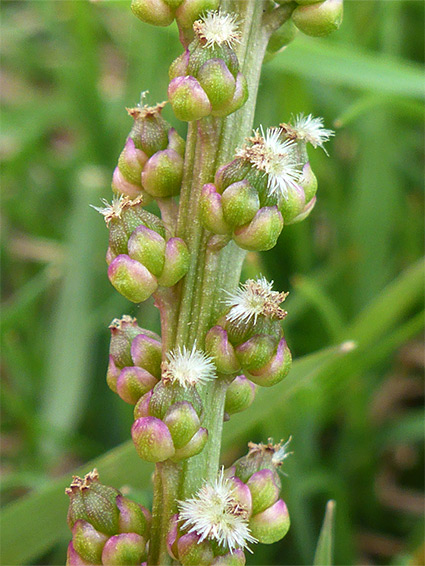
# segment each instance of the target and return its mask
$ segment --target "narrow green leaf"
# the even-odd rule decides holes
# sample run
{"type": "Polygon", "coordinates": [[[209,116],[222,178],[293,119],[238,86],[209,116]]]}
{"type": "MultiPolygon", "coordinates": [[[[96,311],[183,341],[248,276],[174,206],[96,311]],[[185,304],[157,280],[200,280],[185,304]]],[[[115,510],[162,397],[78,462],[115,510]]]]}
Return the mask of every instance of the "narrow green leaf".
{"type": "Polygon", "coordinates": [[[296,42],[284,51],[284,57],[276,56],[265,68],[265,72],[278,73],[284,71],[293,73],[308,78],[326,82],[327,85],[335,84],[362,90],[376,91],[380,93],[389,93],[423,100],[425,96],[423,69],[420,65],[396,57],[373,53],[361,52],[358,46],[354,49],[343,47],[331,41],[323,40],[310,40],[306,38],[299,38],[296,42]]]}
{"type": "Polygon", "coordinates": [[[319,538],[314,558],[314,566],[331,566],[333,562],[334,530],[335,526],[335,514],[336,502],[333,500],[329,500],[327,504],[324,519],[319,538]]]}

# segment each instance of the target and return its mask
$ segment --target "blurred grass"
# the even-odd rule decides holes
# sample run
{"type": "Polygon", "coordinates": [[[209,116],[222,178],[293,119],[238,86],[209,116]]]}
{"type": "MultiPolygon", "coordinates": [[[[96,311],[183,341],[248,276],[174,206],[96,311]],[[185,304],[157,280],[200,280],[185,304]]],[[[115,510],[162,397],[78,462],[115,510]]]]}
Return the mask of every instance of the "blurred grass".
{"type": "MultiPolygon", "coordinates": [[[[329,39],[300,38],[264,67],[256,121],[270,126],[300,111],[324,116],[326,126],[338,128],[329,148],[330,159],[318,150],[311,159],[319,181],[319,202],[308,221],[285,229],[275,249],[260,256],[250,254],[244,272],[249,277],[260,270],[275,281],[276,288],[288,290],[286,332],[295,359],[349,339],[358,342],[357,350],[317,367],[313,381],[303,358],[278,395],[272,390],[262,390],[249,413],[233,417],[224,457],[227,463],[243,452],[245,441],[293,436],[294,455],[286,462],[283,486],[293,524],[282,544],[258,547],[250,564],[312,564],[327,500],[337,500],[334,564],[420,564],[423,525],[419,507],[423,490],[423,260],[423,121],[424,117],[423,38],[424,4],[420,1],[347,1],[343,27],[329,39]]],[[[104,258],[107,235],[101,218],[87,206],[110,196],[109,179],[131,123],[123,107],[138,102],[140,91],[150,89],[150,102],[166,98],[167,66],[180,51],[175,28],[151,28],[135,20],[125,2],[5,2],[2,6],[2,116],[1,141],[2,222],[1,233],[3,303],[1,336],[3,380],[2,393],[2,501],[10,515],[2,530],[8,559],[20,550],[21,563],[63,564],[66,532],[64,476],[91,459],[98,463],[103,480],[119,486],[124,481],[139,489],[148,479],[149,469],[138,465],[128,442],[107,456],[100,455],[128,440],[132,412],[107,389],[104,378],[109,335],[106,328],[112,318],[126,312],[137,316],[140,325],[158,330],[158,317],[150,302],[137,308],[116,295],[107,282],[104,258]],[[24,509],[29,529],[38,512],[38,530],[28,531],[23,546],[14,522],[19,520],[24,509]],[[19,501],[19,497],[34,489],[35,496],[19,501]]],[[[164,115],[184,134],[168,107],[164,115]]]]}

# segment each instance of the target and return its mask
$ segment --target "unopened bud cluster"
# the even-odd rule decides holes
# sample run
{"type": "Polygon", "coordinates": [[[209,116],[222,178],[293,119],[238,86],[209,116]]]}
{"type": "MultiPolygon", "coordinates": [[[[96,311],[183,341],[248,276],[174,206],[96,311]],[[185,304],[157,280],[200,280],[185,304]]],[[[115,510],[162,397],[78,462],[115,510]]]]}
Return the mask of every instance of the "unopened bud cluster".
{"type": "Polygon", "coordinates": [[[70,499],[68,514],[68,525],[72,532],[72,540],[68,545],[67,566],[96,565],[114,566],[121,565],[138,566],[146,559],[150,528],[151,515],[147,509],[122,495],[118,490],[100,483],[97,471],[93,470],[83,478],[74,476],[71,486],[65,490],[70,499]]]}

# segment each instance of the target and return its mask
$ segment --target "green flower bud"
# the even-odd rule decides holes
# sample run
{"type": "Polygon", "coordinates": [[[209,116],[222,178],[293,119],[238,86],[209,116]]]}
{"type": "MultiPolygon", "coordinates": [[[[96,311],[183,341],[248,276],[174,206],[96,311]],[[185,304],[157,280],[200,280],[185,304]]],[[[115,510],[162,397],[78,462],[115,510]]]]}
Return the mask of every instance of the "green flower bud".
{"type": "Polygon", "coordinates": [[[250,442],[248,445],[249,449],[248,454],[237,460],[231,468],[231,473],[240,479],[245,483],[258,471],[267,469],[272,472],[273,480],[280,489],[281,483],[279,475],[277,471],[287,457],[291,454],[288,450],[290,439],[285,443],[272,444],[270,438],[268,444],[257,444],[250,442]]]}
{"type": "Polygon", "coordinates": [[[262,367],[269,361],[276,349],[276,340],[273,336],[257,334],[234,348],[236,355],[242,367],[248,371],[252,371],[262,367]]]}
{"type": "Polygon", "coordinates": [[[144,330],[138,326],[137,319],[127,315],[123,315],[122,319],[113,319],[109,327],[111,334],[110,346],[109,353],[113,360],[117,368],[121,369],[126,366],[132,365],[133,361],[131,351],[131,345],[134,338],[138,335],[144,332],[144,330]]]}
{"type": "Polygon", "coordinates": [[[120,513],[119,516],[119,533],[136,533],[142,536],[146,539],[149,537],[151,517],[150,513],[147,509],[135,502],[119,494],[116,498],[116,503],[120,513]]]}
{"type": "Polygon", "coordinates": [[[252,533],[262,544],[271,544],[280,540],[285,536],[289,529],[290,525],[290,519],[286,505],[282,499],[279,499],[276,503],[262,512],[251,517],[249,524],[252,533]]]}
{"type": "Polygon", "coordinates": [[[229,341],[227,331],[221,326],[217,325],[208,331],[205,340],[205,346],[208,353],[213,359],[218,372],[226,374],[232,374],[236,372],[240,369],[240,363],[235,353],[233,346],[229,341]]]}
{"type": "Polygon", "coordinates": [[[259,210],[250,223],[236,229],[233,236],[236,243],[242,248],[251,251],[266,251],[274,247],[281,232],[283,227],[283,219],[281,214],[276,207],[264,207],[259,210]]]}
{"type": "Polygon", "coordinates": [[[68,546],[67,553],[67,557],[66,566],[95,566],[96,563],[93,563],[86,560],[81,557],[75,550],[72,541],[71,541],[68,546]]]}
{"type": "Polygon", "coordinates": [[[236,86],[235,79],[227,67],[224,61],[220,59],[210,59],[202,65],[197,74],[197,79],[207,95],[211,105],[213,115],[227,115],[226,106],[233,98],[236,86]]]}
{"type": "Polygon", "coordinates": [[[209,11],[218,9],[219,5],[219,0],[184,0],[176,12],[176,18],[180,32],[180,38],[183,44],[186,45],[192,40],[194,35],[193,28],[194,22],[201,16],[209,11]]]}
{"type": "Polygon", "coordinates": [[[267,52],[269,55],[273,55],[281,51],[290,43],[294,40],[298,31],[291,19],[289,19],[281,26],[277,30],[273,32],[269,40],[267,47],[267,52]]]}
{"type": "Polygon", "coordinates": [[[198,416],[192,405],[186,401],[182,401],[176,403],[169,408],[166,413],[163,420],[170,432],[175,448],[181,448],[187,444],[194,435],[200,429],[200,421],[198,416]]]}
{"type": "Polygon", "coordinates": [[[156,152],[149,160],[143,169],[142,178],[143,187],[150,195],[156,198],[162,198],[177,195],[180,191],[183,173],[183,160],[177,151],[170,149],[156,152]]]}
{"type": "Polygon", "coordinates": [[[207,441],[208,437],[208,433],[207,429],[201,427],[198,430],[188,443],[181,448],[176,448],[174,456],[170,458],[172,461],[177,462],[189,458],[198,454],[202,451],[207,441]]]}
{"type": "Polygon", "coordinates": [[[188,533],[179,538],[177,543],[179,560],[183,566],[209,566],[212,562],[214,557],[211,545],[208,541],[200,541],[200,537],[195,533],[188,533]]]}
{"type": "MultiPolygon", "coordinates": [[[[292,14],[292,19],[297,28],[305,34],[310,36],[321,37],[328,35],[339,28],[342,22],[343,14],[343,0],[326,0],[322,2],[297,6],[292,14]]],[[[303,4],[303,2],[298,3],[303,4]]]]}
{"type": "Polygon", "coordinates": [[[114,171],[112,183],[112,188],[116,193],[125,195],[131,198],[135,198],[143,193],[141,181],[141,174],[144,166],[148,160],[148,156],[141,150],[136,148],[133,140],[129,137],[119,158],[118,165],[114,171]]]}
{"type": "Polygon", "coordinates": [[[143,417],[136,420],[133,425],[131,432],[134,445],[140,458],[149,462],[161,462],[168,459],[173,456],[175,451],[171,435],[168,428],[160,419],[153,417],[143,417]]]}
{"type": "Polygon", "coordinates": [[[171,24],[174,19],[174,11],[166,0],[132,0],[131,5],[131,9],[134,15],[144,22],[152,25],[165,27],[171,24]]]}
{"type": "Polygon", "coordinates": [[[260,205],[258,194],[246,179],[235,183],[226,188],[222,195],[222,204],[224,217],[227,223],[233,226],[241,226],[252,221],[259,209],[260,205]]]}
{"type": "Polygon", "coordinates": [[[249,369],[249,378],[256,384],[261,386],[270,387],[278,383],[284,379],[289,372],[292,362],[292,358],[291,353],[284,338],[282,338],[277,348],[275,355],[271,358],[269,362],[262,367],[249,369]]]}
{"type": "Polygon", "coordinates": [[[157,379],[144,369],[134,366],[132,367],[126,367],[122,369],[117,380],[116,387],[118,395],[126,402],[134,406],[142,396],[153,388],[157,384],[157,379]]]}
{"type": "Polygon", "coordinates": [[[131,355],[134,365],[144,369],[150,373],[158,379],[160,379],[161,371],[162,344],[158,336],[151,337],[146,331],[141,330],[144,332],[136,336],[132,342],[131,347],[131,355]]]}
{"type": "Polygon", "coordinates": [[[217,556],[212,562],[212,566],[245,566],[246,562],[245,554],[242,550],[238,549],[231,553],[229,552],[221,556],[217,556]]]}
{"type": "Polygon", "coordinates": [[[256,386],[243,375],[239,375],[230,384],[226,392],[225,407],[225,412],[229,415],[244,411],[251,405],[254,400],[256,391],[256,386]]]}
{"type": "Polygon", "coordinates": [[[181,238],[173,237],[166,242],[164,262],[164,267],[162,272],[158,279],[158,284],[164,287],[170,287],[176,284],[187,272],[189,268],[190,258],[189,252],[185,243],[181,238]]]}
{"type": "Polygon", "coordinates": [[[246,483],[250,490],[252,498],[252,516],[263,511],[274,504],[279,499],[280,485],[277,484],[275,480],[274,473],[269,469],[262,469],[252,475],[246,483]]]}
{"type": "Polygon", "coordinates": [[[151,398],[153,394],[153,389],[141,397],[135,406],[134,411],[134,419],[137,420],[138,418],[150,416],[149,411],[149,406],[151,398]]]}
{"type": "Polygon", "coordinates": [[[186,121],[192,121],[201,119],[211,113],[211,104],[205,92],[197,80],[193,77],[189,76],[177,77],[171,81],[168,90],[168,96],[173,109],[174,113],[179,120],[186,121]]]}
{"type": "Polygon", "coordinates": [[[154,276],[150,273],[148,269],[138,262],[125,255],[121,254],[113,260],[108,269],[108,277],[112,285],[125,297],[129,300],[136,303],[142,302],[148,298],[156,291],[158,284],[154,276]]]}
{"type": "Polygon", "coordinates": [[[132,233],[128,241],[128,254],[131,259],[135,260],[147,268],[154,276],[158,277],[162,273],[164,266],[166,240],[156,232],[142,225],[136,228],[132,233]]]}
{"type": "Polygon", "coordinates": [[[224,217],[222,203],[222,196],[217,191],[213,184],[207,184],[203,186],[201,194],[200,204],[201,208],[201,220],[204,227],[216,234],[222,234],[222,235],[231,233],[231,226],[226,221],[224,217]]]}
{"type": "Polygon", "coordinates": [[[85,560],[94,564],[100,564],[101,562],[102,550],[109,536],[97,531],[91,524],[79,518],[75,523],[72,529],[73,542],[73,546],[76,552],[85,560]]]}
{"type": "Polygon", "coordinates": [[[147,557],[146,548],[146,542],[143,537],[135,533],[123,533],[111,537],[106,543],[102,553],[102,564],[105,566],[115,566],[119,565],[126,566],[138,566],[147,557]]]}

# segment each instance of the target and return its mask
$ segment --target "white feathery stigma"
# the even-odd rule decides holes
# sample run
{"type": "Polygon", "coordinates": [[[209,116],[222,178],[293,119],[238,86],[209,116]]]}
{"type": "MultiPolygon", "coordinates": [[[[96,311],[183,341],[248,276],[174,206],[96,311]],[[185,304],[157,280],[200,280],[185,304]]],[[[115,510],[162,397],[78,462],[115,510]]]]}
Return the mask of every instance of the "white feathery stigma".
{"type": "Polygon", "coordinates": [[[89,206],[104,216],[105,222],[107,223],[114,217],[120,217],[122,211],[124,198],[122,194],[118,197],[114,197],[110,204],[106,199],[102,198],[101,201],[104,206],[102,207],[97,207],[93,205],[89,206]]]}
{"type": "Polygon", "coordinates": [[[191,351],[184,346],[173,351],[167,353],[167,360],[162,363],[162,379],[180,385],[186,389],[194,386],[198,384],[202,384],[217,377],[215,366],[211,358],[202,351],[197,349],[195,344],[191,351]]]}
{"type": "Polygon", "coordinates": [[[295,118],[293,125],[291,127],[297,139],[305,141],[309,143],[315,148],[319,147],[323,149],[328,156],[327,152],[323,145],[325,142],[329,141],[330,137],[335,135],[335,131],[324,128],[323,123],[323,117],[313,117],[312,113],[306,116],[302,113],[299,113],[295,118]]]}
{"type": "Polygon", "coordinates": [[[283,319],[287,313],[278,306],[285,300],[288,293],[281,293],[272,290],[273,281],[269,282],[263,277],[259,277],[255,280],[251,279],[240,285],[238,289],[232,293],[227,291],[226,292],[228,296],[224,302],[230,309],[226,316],[228,321],[243,324],[247,324],[252,321],[255,325],[259,316],[262,315],[270,318],[283,319]]]}
{"type": "Polygon", "coordinates": [[[236,15],[220,11],[216,11],[212,10],[207,12],[202,18],[194,22],[193,29],[204,47],[208,48],[225,44],[230,48],[236,43],[240,43],[240,33],[236,15]]]}
{"type": "Polygon", "coordinates": [[[275,446],[275,452],[272,457],[272,463],[277,467],[281,466],[284,460],[289,456],[293,454],[293,452],[289,452],[288,449],[290,443],[292,439],[291,435],[286,442],[282,444],[282,442],[275,446]]]}
{"type": "Polygon", "coordinates": [[[250,551],[248,544],[258,542],[250,533],[248,524],[249,514],[242,502],[238,500],[236,491],[231,479],[224,477],[223,467],[214,483],[205,483],[193,497],[185,501],[178,502],[179,508],[179,520],[183,522],[182,529],[189,529],[189,533],[195,532],[200,537],[198,543],[200,543],[206,539],[215,541],[221,546],[232,552],[237,549],[246,549],[250,551]]]}
{"type": "Polygon", "coordinates": [[[235,155],[248,160],[257,170],[262,171],[267,175],[267,184],[270,196],[275,193],[284,198],[288,198],[288,193],[291,188],[297,187],[301,177],[301,169],[296,157],[294,141],[289,139],[283,140],[281,136],[281,130],[278,128],[268,128],[265,133],[261,126],[260,130],[255,131],[253,137],[249,139],[251,145],[246,146],[235,155]]]}

